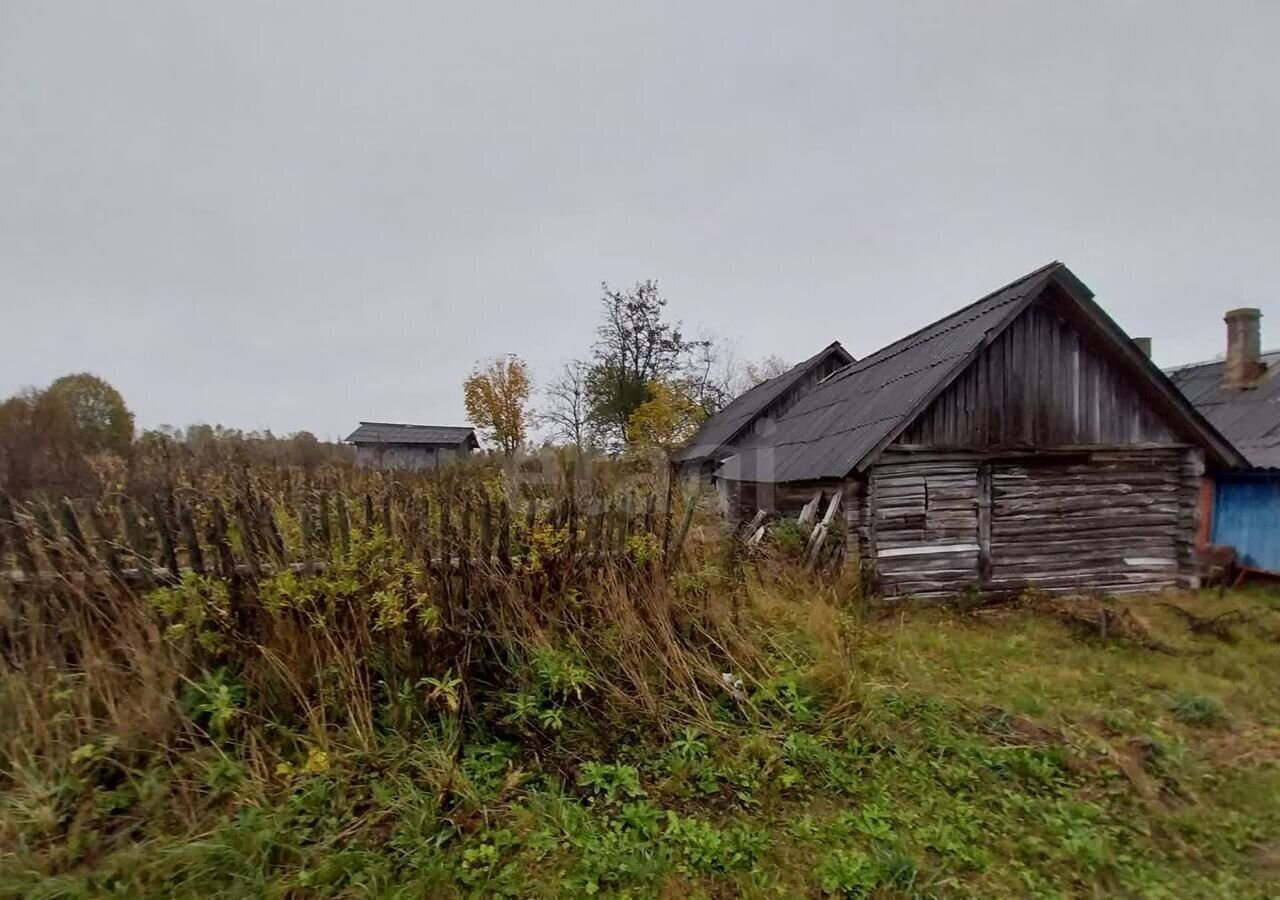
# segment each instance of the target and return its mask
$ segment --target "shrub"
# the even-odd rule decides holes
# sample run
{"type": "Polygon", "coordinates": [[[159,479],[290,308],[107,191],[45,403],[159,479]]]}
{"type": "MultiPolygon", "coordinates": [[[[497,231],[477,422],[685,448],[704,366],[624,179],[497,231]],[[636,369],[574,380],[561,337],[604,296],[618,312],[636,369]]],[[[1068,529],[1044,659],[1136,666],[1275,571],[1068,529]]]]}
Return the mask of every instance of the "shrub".
{"type": "Polygon", "coordinates": [[[809,536],[808,530],[795,519],[780,519],[772,525],[769,531],[769,535],[780,554],[789,558],[798,558],[802,556],[809,536]]]}
{"type": "Polygon", "coordinates": [[[1200,727],[1211,727],[1222,724],[1225,720],[1225,710],[1220,700],[1212,696],[1183,693],[1178,693],[1173,696],[1171,709],[1176,719],[1185,724],[1200,727]]]}

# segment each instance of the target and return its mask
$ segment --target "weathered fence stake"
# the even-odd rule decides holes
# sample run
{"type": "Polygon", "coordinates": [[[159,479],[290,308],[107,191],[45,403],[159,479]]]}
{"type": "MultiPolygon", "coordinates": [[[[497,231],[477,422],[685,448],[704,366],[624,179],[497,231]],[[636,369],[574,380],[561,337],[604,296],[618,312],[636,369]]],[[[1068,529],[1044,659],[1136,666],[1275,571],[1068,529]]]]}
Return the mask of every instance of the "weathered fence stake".
{"type": "Polygon", "coordinates": [[[183,504],[180,509],[180,520],[183,538],[190,566],[193,572],[203,576],[206,572],[202,549],[199,542],[193,514],[189,504],[183,504]]]}
{"type": "Polygon", "coordinates": [[[685,539],[689,530],[696,507],[696,495],[690,495],[687,500],[687,507],[672,553],[670,564],[667,571],[671,572],[675,570],[679,563],[685,539]]]}
{"type": "Polygon", "coordinates": [[[318,502],[318,527],[319,539],[325,559],[329,557],[332,551],[332,538],[329,509],[329,499],[327,494],[321,493],[318,502]]]}
{"type": "Polygon", "coordinates": [[[351,540],[351,530],[350,519],[344,494],[338,494],[336,501],[337,505],[339,534],[342,556],[345,558],[349,556],[351,540]]]}

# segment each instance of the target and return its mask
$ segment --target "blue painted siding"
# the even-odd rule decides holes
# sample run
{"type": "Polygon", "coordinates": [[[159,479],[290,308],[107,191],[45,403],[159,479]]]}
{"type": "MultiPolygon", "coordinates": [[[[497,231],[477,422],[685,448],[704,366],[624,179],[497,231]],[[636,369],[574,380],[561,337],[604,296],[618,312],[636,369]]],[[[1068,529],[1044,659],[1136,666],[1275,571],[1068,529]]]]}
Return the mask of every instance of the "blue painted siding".
{"type": "Polygon", "coordinates": [[[1234,546],[1246,566],[1280,572],[1280,474],[1267,472],[1252,474],[1217,474],[1216,481],[1212,540],[1214,544],[1234,546]]]}

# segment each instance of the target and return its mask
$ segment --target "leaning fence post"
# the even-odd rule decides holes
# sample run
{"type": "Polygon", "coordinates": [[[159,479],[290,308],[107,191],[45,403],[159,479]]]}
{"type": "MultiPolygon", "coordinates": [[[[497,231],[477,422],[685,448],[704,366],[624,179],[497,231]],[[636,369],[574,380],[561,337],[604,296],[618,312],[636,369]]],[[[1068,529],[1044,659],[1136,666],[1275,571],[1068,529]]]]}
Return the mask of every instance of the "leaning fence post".
{"type": "Polygon", "coordinates": [[[158,494],[152,498],[152,511],[155,528],[160,539],[163,563],[168,572],[170,581],[176,581],[180,579],[175,543],[163,502],[158,494]]]}
{"type": "Polygon", "coordinates": [[[538,503],[537,497],[530,495],[528,505],[526,519],[526,545],[531,547],[533,542],[532,538],[536,520],[538,503]]]}
{"type": "Polygon", "coordinates": [[[96,504],[91,504],[89,508],[90,519],[98,538],[98,554],[105,562],[110,577],[115,580],[120,580],[122,576],[122,567],[113,525],[106,512],[96,504]]]}
{"type": "Polygon", "coordinates": [[[674,571],[679,563],[684,543],[696,508],[696,493],[688,498],[686,511],[672,552],[670,563],[667,568],[668,572],[674,571]]]}
{"type": "Polygon", "coordinates": [[[578,513],[576,499],[572,493],[566,501],[567,553],[567,559],[571,566],[578,551],[578,513]]]}
{"type": "Polygon", "coordinates": [[[8,555],[8,549],[11,542],[9,531],[9,525],[7,520],[8,506],[8,500],[7,495],[0,494],[0,570],[4,570],[8,555]]]}
{"type": "Polygon", "coordinates": [[[203,554],[199,541],[193,513],[190,504],[185,503],[181,505],[179,513],[183,539],[191,569],[198,575],[204,575],[206,572],[203,554]]]}
{"type": "Polygon", "coordinates": [[[421,498],[421,514],[420,530],[421,558],[423,562],[424,568],[429,568],[432,562],[433,548],[431,521],[431,505],[429,496],[424,492],[421,498]]]}
{"type": "Polygon", "coordinates": [[[243,500],[237,500],[235,505],[238,523],[240,528],[243,548],[251,577],[255,580],[261,579],[262,573],[258,556],[257,537],[255,533],[253,518],[249,508],[243,500]]]}
{"type": "Polygon", "coordinates": [[[317,555],[315,551],[315,537],[310,505],[305,497],[298,506],[299,516],[299,525],[301,540],[302,571],[310,571],[317,555]]]}
{"type": "Polygon", "coordinates": [[[208,537],[216,552],[221,577],[229,582],[235,582],[237,575],[235,561],[228,535],[228,524],[226,515],[221,501],[215,497],[212,501],[208,537]]]}
{"type": "Polygon", "coordinates": [[[152,543],[150,532],[144,527],[140,509],[129,496],[121,495],[118,506],[123,526],[124,545],[129,557],[133,560],[136,576],[142,587],[147,587],[155,583],[151,553],[152,543]]]}
{"type": "Polygon", "coordinates": [[[668,471],[668,479],[664,503],[663,520],[661,541],[662,555],[665,560],[667,556],[670,540],[671,523],[674,483],[672,471],[669,466],[668,471]]]}
{"type": "Polygon", "coordinates": [[[35,554],[27,531],[19,517],[16,507],[9,495],[0,495],[0,525],[8,534],[10,543],[13,547],[18,567],[33,579],[38,573],[38,567],[35,554]]]}
{"type": "Polygon", "coordinates": [[[472,512],[470,496],[464,500],[461,516],[459,562],[462,586],[463,603],[466,608],[470,609],[470,599],[469,588],[472,547],[472,512]]]}
{"type": "Polygon", "coordinates": [[[510,551],[511,547],[511,512],[508,500],[504,497],[500,505],[499,519],[498,546],[497,554],[499,563],[504,572],[509,570],[511,561],[510,551]]]}
{"type": "Polygon", "coordinates": [[[601,515],[601,527],[599,535],[599,548],[602,557],[608,557],[612,555],[615,538],[614,534],[616,522],[616,501],[610,497],[604,503],[601,515]]]}
{"type": "Polygon", "coordinates": [[[336,498],[339,534],[342,556],[347,557],[350,551],[351,535],[350,519],[345,494],[339,493],[336,498]]]}
{"type": "Polygon", "coordinates": [[[441,549],[441,557],[445,572],[448,573],[452,562],[453,548],[451,513],[451,495],[446,491],[441,498],[439,534],[441,549]]]}
{"type": "Polygon", "coordinates": [[[623,508],[623,524],[620,549],[625,549],[626,544],[632,533],[634,516],[634,497],[629,493],[624,499],[623,508]]]}
{"type": "Polygon", "coordinates": [[[130,553],[139,563],[142,567],[150,569],[151,545],[148,533],[142,525],[139,513],[132,499],[126,495],[121,495],[119,502],[119,507],[124,526],[125,536],[130,553]]]}
{"type": "Polygon", "coordinates": [[[61,505],[61,515],[63,528],[73,548],[83,561],[91,566],[97,565],[96,556],[86,538],[73,505],[69,498],[63,498],[61,505]]]}
{"type": "Polygon", "coordinates": [[[319,540],[323,559],[328,560],[332,553],[332,537],[329,510],[329,499],[326,493],[320,493],[318,501],[318,510],[319,540]]]}
{"type": "Polygon", "coordinates": [[[278,568],[284,566],[286,557],[283,537],[276,520],[273,506],[269,500],[263,499],[258,503],[258,522],[262,533],[263,541],[278,568]]]}
{"type": "Polygon", "coordinates": [[[483,493],[481,497],[480,528],[480,546],[478,554],[479,559],[486,565],[490,562],[493,543],[493,524],[492,519],[493,513],[490,499],[487,493],[483,493]]]}
{"type": "Polygon", "coordinates": [[[66,569],[66,562],[62,553],[60,536],[47,504],[40,503],[33,506],[33,510],[38,532],[43,541],[46,557],[56,572],[65,573],[66,569]]]}

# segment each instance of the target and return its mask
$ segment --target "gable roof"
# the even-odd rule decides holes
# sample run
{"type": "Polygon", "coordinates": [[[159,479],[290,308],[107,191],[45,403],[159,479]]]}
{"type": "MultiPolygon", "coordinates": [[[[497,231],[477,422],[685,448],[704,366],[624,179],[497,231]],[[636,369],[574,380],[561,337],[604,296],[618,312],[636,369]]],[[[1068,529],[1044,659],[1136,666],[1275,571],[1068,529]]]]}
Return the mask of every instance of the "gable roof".
{"type": "Polygon", "coordinates": [[[344,440],[351,443],[456,445],[466,443],[479,447],[473,427],[423,425],[394,423],[366,422],[362,421],[357,429],[344,440]]]}
{"type": "Polygon", "coordinates": [[[737,397],[723,409],[702,423],[698,431],[686,446],[671,455],[675,461],[695,461],[709,458],[725,444],[741,434],[754,420],[809,372],[833,356],[849,364],[854,359],[836,340],[816,354],[784,372],[753,387],[737,397]]]}
{"type": "Polygon", "coordinates": [[[774,434],[760,438],[753,449],[734,455],[716,473],[731,480],[785,482],[840,478],[869,466],[884,448],[1051,284],[1059,284],[1135,372],[1147,377],[1174,417],[1206,446],[1218,462],[1233,466],[1243,461],[1238,453],[1189,403],[1092,300],[1092,292],[1061,263],[1053,261],[826,378],[779,419],[774,434]]]}
{"type": "Polygon", "coordinates": [[[1280,468],[1280,350],[1263,353],[1261,359],[1267,370],[1255,386],[1243,389],[1222,389],[1225,361],[1221,360],[1179,367],[1166,371],[1171,380],[1188,399],[1247,459],[1250,465],[1257,468],[1280,468]]]}

